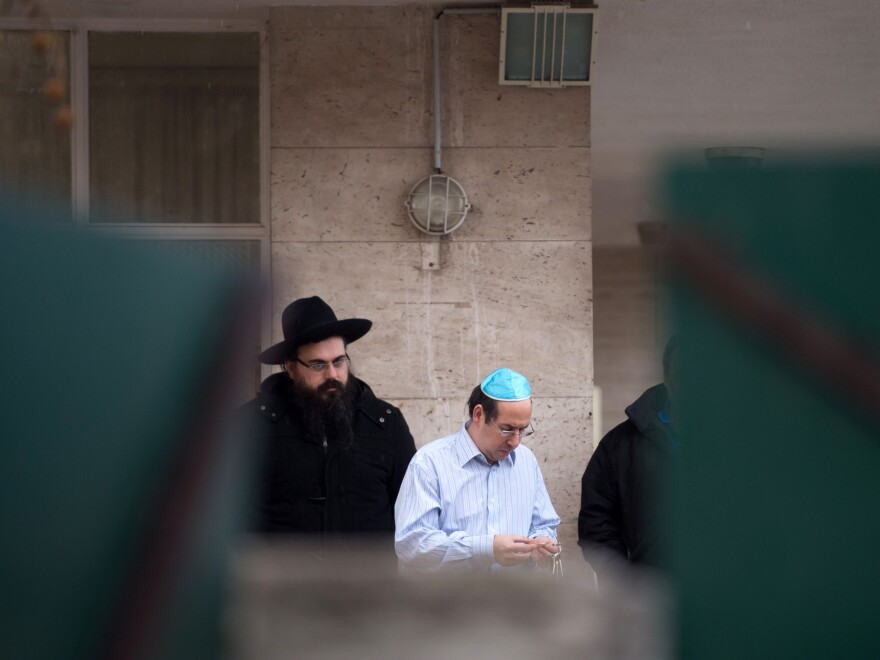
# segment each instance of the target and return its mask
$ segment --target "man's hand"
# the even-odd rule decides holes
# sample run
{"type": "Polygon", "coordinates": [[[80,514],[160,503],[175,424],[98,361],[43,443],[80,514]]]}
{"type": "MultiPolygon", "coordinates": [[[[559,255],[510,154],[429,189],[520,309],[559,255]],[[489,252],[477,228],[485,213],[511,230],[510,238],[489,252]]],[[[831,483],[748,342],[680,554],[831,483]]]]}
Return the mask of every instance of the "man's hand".
{"type": "Polygon", "coordinates": [[[561,551],[561,547],[555,539],[545,536],[529,540],[532,545],[531,558],[538,566],[547,567],[551,564],[551,559],[553,555],[561,551]]]}
{"type": "Polygon", "coordinates": [[[529,559],[529,558],[536,549],[533,540],[528,538],[509,534],[496,534],[493,540],[493,550],[496,563],[507,567],[520,565],[529,559]]]}

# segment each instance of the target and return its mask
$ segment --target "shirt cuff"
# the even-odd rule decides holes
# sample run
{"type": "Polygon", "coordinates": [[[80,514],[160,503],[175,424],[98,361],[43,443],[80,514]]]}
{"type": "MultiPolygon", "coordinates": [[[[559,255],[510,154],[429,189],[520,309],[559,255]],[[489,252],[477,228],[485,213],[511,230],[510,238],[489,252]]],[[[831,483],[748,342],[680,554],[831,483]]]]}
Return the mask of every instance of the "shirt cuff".
{"type": "Polygon", "coordinates": [[[494,542],[494,535],[472,536],[472,551],[474,560],[478,566],[482,566],[489,567],[495,563],[494,550],[493,546],[494,542]]]}

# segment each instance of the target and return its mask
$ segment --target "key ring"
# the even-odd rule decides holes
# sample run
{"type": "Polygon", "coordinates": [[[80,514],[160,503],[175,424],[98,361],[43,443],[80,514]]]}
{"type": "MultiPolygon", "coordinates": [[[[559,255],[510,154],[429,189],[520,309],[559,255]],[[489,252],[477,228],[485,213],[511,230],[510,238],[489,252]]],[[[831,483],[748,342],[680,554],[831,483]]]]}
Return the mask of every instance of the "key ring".
{"type": "Polygon", "coordinates": [[[552,564],[551,575],[561,579],[563,576],[562,559],[561,561],[562,547],[559,543],[559,551],[551,555],[552,564]]]}

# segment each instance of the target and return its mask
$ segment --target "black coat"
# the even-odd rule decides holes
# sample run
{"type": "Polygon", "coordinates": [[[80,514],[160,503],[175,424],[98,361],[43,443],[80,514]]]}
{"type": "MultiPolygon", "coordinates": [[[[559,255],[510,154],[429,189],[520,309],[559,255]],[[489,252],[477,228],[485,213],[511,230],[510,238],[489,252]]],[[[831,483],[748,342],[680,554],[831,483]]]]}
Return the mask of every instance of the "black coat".
{"type": "Polygon", "coordinates": [[[258,468],[254,531],[265,533],[346,534],[394,533],[394,504],[404,475],[415,450],[413,438],[400,410],[375,396],[369,386],[353,376],[358,390],[355,399],[354,439],[350,447],[341,447],[331,441],[326,448],[322,441],[305,434],[293,413],[288,375],[279,372],[263,381],[257,398],[245,405],[245,414],[250,421],[252,438],[258,443],[258,468]]]}
{"type": "Polygon", "coordinates": [[[599,574],[616,560],[658,567],[663,564],[660,542],[662,533],[661,508],[666,496],[665,487],[673,449],[673,440],[666,426],[658,419],[657,414],[666,405],[667,393],[664,385],[658,385],[648,390],[626,409],[628,419],[608,432],[598,445],[587,466],[582,479],[581,506],[578,519],[579,544],[586,559],[599,574]]]}

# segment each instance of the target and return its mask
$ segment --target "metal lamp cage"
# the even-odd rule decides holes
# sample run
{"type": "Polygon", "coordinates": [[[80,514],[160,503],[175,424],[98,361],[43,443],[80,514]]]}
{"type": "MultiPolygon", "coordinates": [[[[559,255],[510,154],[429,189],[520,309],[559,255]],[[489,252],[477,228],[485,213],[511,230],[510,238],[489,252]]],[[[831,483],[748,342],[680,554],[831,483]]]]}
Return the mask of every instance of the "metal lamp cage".
{"type": "Polygon", "coordinates": [[[433,174],[421,180],[414,185],[405,204],[411,221],[422,232],[432,235],[446,235],[458,228],[464,221],[471,206],[464,190],[460,183],[454,179],[445,175],[433,174]]]}

